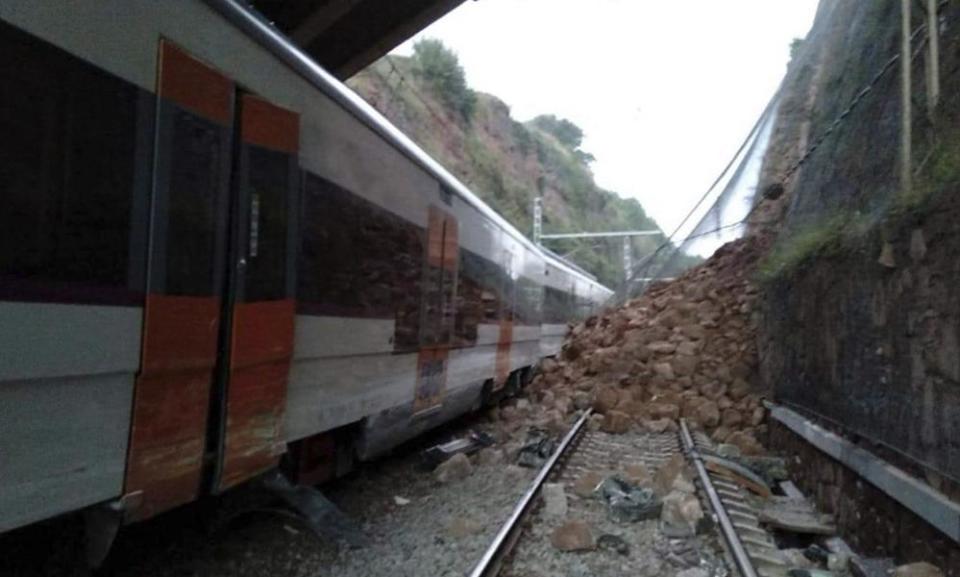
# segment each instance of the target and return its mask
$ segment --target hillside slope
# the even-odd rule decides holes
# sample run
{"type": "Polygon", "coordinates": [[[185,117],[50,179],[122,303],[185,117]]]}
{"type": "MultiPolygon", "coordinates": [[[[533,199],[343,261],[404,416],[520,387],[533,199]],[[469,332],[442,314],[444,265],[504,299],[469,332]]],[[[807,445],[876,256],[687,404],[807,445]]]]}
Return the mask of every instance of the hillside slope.
{"type": "MultiPolygon", "coordinates": [[[[470,98],[468,115],[438,89],[422,71],[416,56],[412,58],[387,56],[351,79],[348,84],[509,221],[528,236],[532,235],[534,198],[539,193],[543,199],[543,229],[545,233],[639,229],[660,229],[636,200],[623,198],[596,185],[589,164],[593,157],[579,149],[580,130],[570,123],[547,115],[522,124],[511,117],[509,107],[495,96],[466,90],[470,98]]],[[[583,241],[550,241],[548,246],[594,274],[606,285],[616,288],[623,280],[622,245],[620,239],[583,241]]],[[[658,236],[633,239],[634,262],[653,252],[663,238],[658,236]]]]}

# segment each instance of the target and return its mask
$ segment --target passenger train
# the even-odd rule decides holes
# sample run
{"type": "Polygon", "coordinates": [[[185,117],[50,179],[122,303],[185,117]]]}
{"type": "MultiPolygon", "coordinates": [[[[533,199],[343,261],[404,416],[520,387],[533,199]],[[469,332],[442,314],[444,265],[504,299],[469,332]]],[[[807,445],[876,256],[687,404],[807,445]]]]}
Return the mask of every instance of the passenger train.
{"type": "Polygon", "coordinates": [[[241,484],[279,467],[296,482],[314,484],[344,471],[353,459],[370,459],[417,434],[486,403],[507,385],[522,380],[541,358],[557,353],[569,322],[587,315],[612,294],[592,277],[533,244],[356,95],[321,68],[269,24],[234,0],[103,0],[68,3],[5,0],[0,3],[0,199],[0,532],[73,511],[107,507],[132,523],[241,484]]]}

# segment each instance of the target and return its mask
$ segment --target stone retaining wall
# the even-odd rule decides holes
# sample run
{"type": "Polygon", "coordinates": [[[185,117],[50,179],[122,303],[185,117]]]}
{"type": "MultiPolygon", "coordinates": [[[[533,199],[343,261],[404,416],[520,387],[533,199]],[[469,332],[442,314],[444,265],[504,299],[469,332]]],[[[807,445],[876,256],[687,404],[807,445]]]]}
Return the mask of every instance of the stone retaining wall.
{"type": "Polygon", "coordinates": [[[790,477],[809,498],[815,501],[820,510],[834,515],[841,534],[855,551],[864,556],[893,556],[898,564],[920,561],[927,561],[941,568],[948,577],[960,577],[960,546],[945,536],[911,511],[861,478],[856,473],[822,452],[780,423],[770,419],[768,446],[788,458],[790,477]]]}

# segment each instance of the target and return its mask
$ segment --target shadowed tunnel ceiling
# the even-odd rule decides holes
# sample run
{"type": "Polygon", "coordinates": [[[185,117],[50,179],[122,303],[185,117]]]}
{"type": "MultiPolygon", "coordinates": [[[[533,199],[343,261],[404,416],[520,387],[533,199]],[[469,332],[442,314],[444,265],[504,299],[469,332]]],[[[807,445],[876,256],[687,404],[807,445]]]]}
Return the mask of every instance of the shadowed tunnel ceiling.
{"type": "Polygon", "coordinates": [[[254,0],[253,6],[289,36],[325,68],[341,79],[348,78],[465,1],[463,0],[254,0]]]}

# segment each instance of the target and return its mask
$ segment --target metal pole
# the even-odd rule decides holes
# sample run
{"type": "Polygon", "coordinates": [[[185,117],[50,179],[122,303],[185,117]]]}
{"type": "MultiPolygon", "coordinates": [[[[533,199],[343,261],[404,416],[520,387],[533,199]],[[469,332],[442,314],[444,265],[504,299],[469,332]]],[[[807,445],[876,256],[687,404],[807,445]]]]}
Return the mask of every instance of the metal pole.
{"type": "Polygon", "coordinates": [[[536,245],[541,245],[542,229],[542,197],[538,195],[534,197],[533,216],[533,240],[536,245]]]}
{"type": "Polygon", "coordinates": [[[912,136],[911,69],[912,65],[911,56],[910,22],[911,18],[911,0],[901,0],[901,32],[902,38],[900,59],[902,88],[901,99],[901,160],[900,175],[901,193],[910,194],[912,186],[912,136]]]}
{"type": "Polygon", "coordinates": [[[928,113],[932,120],[934,111],[938,103],[940,91],[939,58],[939,33],[938,0],[927,0],[927,7],[928,57],[926,62],[928,101],[928,113]]]}
{"type": "Polygon", "coordinates": [[[632,266],[632,260],[631,247],[632,239],[628,235],[623,238],[623,265],[625,282],[629,282],[631,276],[632,266]]]}

